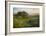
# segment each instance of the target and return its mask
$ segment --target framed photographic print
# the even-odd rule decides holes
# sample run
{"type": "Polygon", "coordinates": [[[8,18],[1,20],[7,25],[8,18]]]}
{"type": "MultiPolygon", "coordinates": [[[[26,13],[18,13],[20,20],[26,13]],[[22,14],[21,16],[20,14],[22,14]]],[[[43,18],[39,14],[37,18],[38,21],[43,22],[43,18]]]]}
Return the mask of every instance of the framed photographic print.
{"type": "Polygon", "coordinates": [[[43,6],[44,8],[43,4],[45,3],[41,3],[31,2],[19,2],[15,1],[17,2],[6,2],[6,16],[7,20],[6,18],[7,22],[7,27],[6,25],[8,33],[11,32],[26,32],[39,31],[43,31],[43,25],[44,27],[43,23],[44,25],[43,21],[44,23],[43,18],[44,16],[42,15],[44,14],[43,9],[44,9],[43,6]]]}

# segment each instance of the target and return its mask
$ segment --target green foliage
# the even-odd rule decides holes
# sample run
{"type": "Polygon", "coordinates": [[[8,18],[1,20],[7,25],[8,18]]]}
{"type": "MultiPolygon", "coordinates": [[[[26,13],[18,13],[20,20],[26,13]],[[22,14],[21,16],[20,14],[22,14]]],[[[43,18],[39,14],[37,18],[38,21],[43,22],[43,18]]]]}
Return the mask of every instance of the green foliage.
{"type": "Polygon", "coordinates": [[[23,17],[27,17],[28,15],[29,14],[24,11],[21,12],[20,10],[17,14],[15,14],[16,17],[20,17],[19,16],[23,17]]]}
{"type": "Polygon", "coordinates": [[[31,14],[29,18],[28,14],[24,11],[23,12],[19,12],[15,15],[13,17],[13,28],[18,28],[29,27],[39,27],[39,15],[35,15],[31,16],[31,14]],[[26,15],[25,16],[25,14],[26,14],[26,15]]]}

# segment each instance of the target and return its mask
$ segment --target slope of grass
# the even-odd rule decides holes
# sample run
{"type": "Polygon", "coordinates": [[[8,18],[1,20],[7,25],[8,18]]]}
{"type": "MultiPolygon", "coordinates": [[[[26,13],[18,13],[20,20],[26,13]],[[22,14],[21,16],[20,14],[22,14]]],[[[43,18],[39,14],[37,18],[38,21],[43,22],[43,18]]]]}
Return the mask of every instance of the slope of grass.
{"type": "Polygon", "coordinates": [[[26,17],[20,17],[22,16],[18,17],[14,16],[13,19],[13,28],[19,28],[30,27],[39,27],[39,15],[36,16],[35,14],[34,16],[26,17]]]}

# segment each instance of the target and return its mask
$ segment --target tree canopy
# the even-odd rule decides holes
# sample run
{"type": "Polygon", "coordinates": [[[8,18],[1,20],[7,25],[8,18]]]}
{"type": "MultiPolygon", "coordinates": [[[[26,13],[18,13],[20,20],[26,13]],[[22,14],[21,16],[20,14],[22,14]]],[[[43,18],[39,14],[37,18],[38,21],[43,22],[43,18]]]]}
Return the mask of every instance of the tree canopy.
{"type": "Polygon", "coordinates": [[[28,13],[24,11],[18,11],[18,13],[14,15],[16,16],[20,16],[25,17],[23,16],[28,16],[28,13]]]}

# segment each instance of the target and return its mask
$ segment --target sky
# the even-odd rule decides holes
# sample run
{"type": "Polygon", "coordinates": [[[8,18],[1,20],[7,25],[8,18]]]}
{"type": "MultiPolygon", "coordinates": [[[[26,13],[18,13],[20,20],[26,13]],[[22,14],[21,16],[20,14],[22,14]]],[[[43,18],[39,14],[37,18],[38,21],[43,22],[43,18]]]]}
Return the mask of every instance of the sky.
{"type": "Polygon", "coordinates": [[[37,13],[39,13],[39,8],[18,8],[14,7],[13,10],[13,14],[19,13],[17,12],[20,11],[26,11],[29,15],[37,13]]]}

